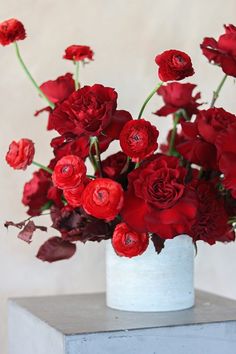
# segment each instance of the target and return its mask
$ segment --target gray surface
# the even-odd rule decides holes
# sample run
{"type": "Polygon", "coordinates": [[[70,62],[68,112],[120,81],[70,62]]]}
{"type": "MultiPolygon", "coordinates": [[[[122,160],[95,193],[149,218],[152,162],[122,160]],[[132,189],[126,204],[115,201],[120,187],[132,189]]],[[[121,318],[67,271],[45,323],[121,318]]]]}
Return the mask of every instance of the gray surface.
{"type": "Polygon", "coordinates": [[[114,310],[107,308],[105,304],[105,294],[99,294],[73,295],[24,298],[12,299],[13,304],[17,305],[29,312],[35,317],[46,323],[51,327],[66,335],[118,331],[176,326],[191,325],[232,321],[236,321],[236,301],[224,298],[201,291],[196,291],[196,305],[194,308],[182,311],[159,313],[144,313],[126,312],[114,310]]]}

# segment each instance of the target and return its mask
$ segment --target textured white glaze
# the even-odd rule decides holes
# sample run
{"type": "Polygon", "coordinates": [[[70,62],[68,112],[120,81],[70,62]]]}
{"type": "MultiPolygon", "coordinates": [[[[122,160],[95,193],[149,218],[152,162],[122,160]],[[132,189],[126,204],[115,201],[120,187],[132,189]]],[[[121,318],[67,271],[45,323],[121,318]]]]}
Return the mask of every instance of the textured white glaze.
{"type": "Polygon", "coordinates": [[[165,241],[165,247],[159,255],[155,251],[151,241],[147,250],[143,255],[129,259],[129,258],[116,256],[110,241],[107,241],[106,250],[106,296],[107,306],[120,310],[133,311],[171,311],[189,308],[194,305],[194,286],[193,282],[194,264],[194,249],[192,239],[185,235],[181,235],[173,239],[165,241]]]}

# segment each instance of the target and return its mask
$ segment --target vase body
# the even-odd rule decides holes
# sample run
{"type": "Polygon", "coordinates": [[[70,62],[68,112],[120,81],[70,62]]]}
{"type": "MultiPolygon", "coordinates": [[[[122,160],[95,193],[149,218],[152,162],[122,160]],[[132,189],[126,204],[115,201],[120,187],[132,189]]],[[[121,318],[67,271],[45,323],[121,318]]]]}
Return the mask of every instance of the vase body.
{"type": "Polygon", "coordinates": [[[166,240],[164,249],[158,254],[157,254],[151,241],[145,253],[140,256],[129,258],[117,256],[114,251],[110,240],[107,241],[106,248],[106,296],[107,306],[115,309],[129,311],[149,312],[160,311],[171,311],[180,310],[192,307],[194,304],[194,248],[191,237],[185,235],[181,235],[170,240],[166,240]]]}

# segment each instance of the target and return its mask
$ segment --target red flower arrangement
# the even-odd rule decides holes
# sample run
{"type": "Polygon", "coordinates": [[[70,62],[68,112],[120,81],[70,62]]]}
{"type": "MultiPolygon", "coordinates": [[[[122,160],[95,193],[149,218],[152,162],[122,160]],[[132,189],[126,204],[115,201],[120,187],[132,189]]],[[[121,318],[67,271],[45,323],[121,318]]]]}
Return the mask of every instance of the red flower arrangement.
{"type": "Polygon", "coordinates": [[[196,244],[200,239],[211,245],[217,242],[229,242],[235,240],[234,226],[236,219],[236,116],[220,107],[214,107],[227,76],[236,77],[236,29],[233,25],[225,26],[225,34],[221,35],[218,41],[212,38],[205,38],[201,46],[202,51],[209,61],[221,67],[225,75],[214,93],[210,106],[201,108],[200,92],[193,94],[196,84],[176,82],[194,74],[191,59],[186,53],[178,50],[168,50],[156,56],[155,61],[158,66],[158,74],[161,81],[149,95],[142,106],[138,118],[134,119],[130,113],[124,110],[117,109],[117,92],[112,88],[99,84],[81,87],[79,80],[79,65],[93,60],[94,54],[90,46],[72,45],[65,49],[64,59],[71,60],[75,67],[75,74],[67,73],[57,78],[38,85],[26,68],[20,53],[17,41],[25,39],[26,33],[23,24],[14,18],[0,24],[0,44],[4,46],[12,43],[15,47],[17,56],[30,79],[40,95],[46,102],[47,106],[36,113],[48,112],[48,130],[53,130],[58,133],[51,141],[54,157],[46,166],[34,161],[34,143],[29,139],[22,139],[18,142],[12,142],[6,155],[6,161],[12,168],[24,170],[30,165],[36,165],[39,169],[33,172],[33,177],[24,187],[22,202],[28,209],[29,218],[19,223],[6,222],[6,227],[15,226],[21,230],[18,237],[29,243],[36,228],[46,232],[45,226],[36,226],[31,219],[36,216],[43,215],[45,210],[49,210],[53,222],[52,226],[60,235],[50,237],[40,248],[37,255],[40,260],[51,262],[70,258],[76,252],[76,242],[98,241],[112,239],[112,244],[118,256],[132,257],[140,255],[147,249],[149,241],[153,242],[157,252],[160,253],[166,239],[172,239],[180,234],[188,234],[196,244]],[[165,117],[170,115],[173,120],[173,127],[168,134],[166,143],[158,145],[159,130],[144,117],[143,113],[148,103],[155,94],[162,97],[164,105],[156,110],[156,115],[165,117]],[[121,150],[103,159],[102,154],[114,140],[119,140],[121,150]],[[92,163],[94,174],[87,175],[87,164],[92,163]]]}

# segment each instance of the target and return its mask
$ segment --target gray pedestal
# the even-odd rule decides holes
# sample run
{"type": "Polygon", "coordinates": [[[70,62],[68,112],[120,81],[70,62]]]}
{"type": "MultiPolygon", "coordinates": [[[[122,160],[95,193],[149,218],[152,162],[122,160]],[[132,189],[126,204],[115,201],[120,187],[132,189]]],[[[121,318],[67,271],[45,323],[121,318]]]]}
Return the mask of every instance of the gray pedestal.
{"type": "Polygon", "coordinates": [[[9,354],[132,354],[236,354],[236,301],[231,300],[203,292],[197,291],[196,307],[187,310],[165,313],[140,313],[116,311],[105,307],[105,294],[55,296],[13,299],[9,301],[9,354]]]}

